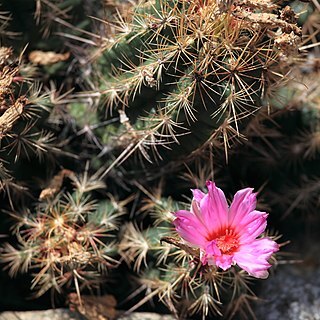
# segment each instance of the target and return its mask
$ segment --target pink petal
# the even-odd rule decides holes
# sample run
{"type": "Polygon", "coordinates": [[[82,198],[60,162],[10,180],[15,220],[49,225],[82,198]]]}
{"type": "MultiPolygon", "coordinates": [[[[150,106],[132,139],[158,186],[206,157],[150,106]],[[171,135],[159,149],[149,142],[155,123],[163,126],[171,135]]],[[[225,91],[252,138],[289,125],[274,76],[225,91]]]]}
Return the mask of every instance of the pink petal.
{"type": "Polygon", "coordinates": [[[206,223],[204,222],[202,213],[200,209],[200,205],[197,201],[193,199],[191,203],[191,207],[190,209],[191,213],[195,215],[200,222],[204,225],[206,225],[206,223]]]}
{"type": "Polygon", "coordinates": [[[205,195],[205,193],[204,193],[199,189],[192,189],[191,192],[192,190],[194,200],[197,200],[195,201],[200,202],[205,195]]]}
{"type": "Polygon", "coordinates": [[[210,261],[208,258],[208,255],[203,252],[205,251],[200,251],[200,258],[202,265],[207,265],[205,264],[213,265],[214,263],[214,261],[210,261]]]}
{"type": "Polygon", "coordinates": [[[237,226],[233,226],[235,230],[239,233],[240,237],[239,238],[241,243],[243,244],[249,242],[251,242],[264,232],[266,228],[267,224],[267,219],[268,215],[267,213],[254,210],[248,214],[241,220],[237,226]]]}
{"type": "Polygon", "coordinates": [[[175,213],[176,219],[172,222],[175,226],[176,230],[183,239],[193,245],[201,247],[204,247],[206,242],[206,236],[208,232],[206,228],[196,216],[190,212],[185,210],[181,210],[176,212],[175,213]]]}
{"type": "Polygon", "coordinates": [[[202,265],[206,265],[208,264],[210,266],[216,266],[215,259],[216,258],[212,255],[208,255],[206,252],[205,254],[203,254],[200,258],[202,265]]]}
{"type": "Polygon", "coordinates": [[[201,199],[200,204],[200,208],[203,218],[203,220],[206,226],[210,231],[212,233],[219,230],[223,227],[227,227],[228,209],[228,205],[224,194],[222,190],[216,187],[214,183],[208,180],[207,185],[208,189],[208,193],[201,199]]]}
{"type": "Polygon", "coordinates": [[[205,250],[208,255],[218,256],[222,256],[220,255],[222,254],[219,248],[217,247],[216,242],[217,241],[213,240],[209,242],[208,242],[206,246],[205,250]]]}
{"type": "Polygon", "coordinates": [[[222,269],[225,270],[229,269],[232,266],[233,262],[233,255],[229,255],[223,254],[223,255],[216,257],[215,264],[222,269]]]}
{"type": "Polygon", "coordinates": [[[252,192],[254,188],[246,188],[237,192],[235,195],[229,210],[229,224],[232,225],[238,225],[246,216],[248,214],[256,208],[256,194],[252,192]]]}
{"type": "Polygon", "coordinates": [[[224,270],[226,270],[231,267],[231,266],[233,262],[233,255],[222,254],[220,250],[217,246],[215,240],[213,240],[208,243],[206,247],[206,253],[204,257],[204,261],[208,263],[210,265],[215,265],[223,269],[224,270]]]}
{"type": "Polygon", "coordinates": [[[266,238],[255,240],[251,243],[240,247],[238,252],[234,253],[234,260],[238,265],[240,267],[246,271],[251,275],[257,278],[268,278],[268,270],[271,265],[270,265],[268,261],[273,253],[279,250],[278,244],[274,241],[266,238]]]}

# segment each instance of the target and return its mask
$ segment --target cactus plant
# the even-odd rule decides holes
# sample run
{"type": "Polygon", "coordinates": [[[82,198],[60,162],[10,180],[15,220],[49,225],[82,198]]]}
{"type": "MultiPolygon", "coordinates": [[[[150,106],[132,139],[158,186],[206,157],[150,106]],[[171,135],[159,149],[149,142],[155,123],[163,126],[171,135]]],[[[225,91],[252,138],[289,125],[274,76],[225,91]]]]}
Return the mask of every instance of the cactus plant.
{"type": "MultiPolygon", "coordinates": [[[[285,77],[292,61],[291,57],[297,54],[301,30],[297,27],[295,14],[289,6],[281,9],[277,4],[271,1],[235,1],[225,4],[213,0],[199,1],[144,1],[135,8],[126,20],[119,18],[116,35],[110,39],[106,36],[106,45],[95,54],[96,59],[92,64],[98,76],[98,96],[101,96],[100,113],[108,115],[116,110],[119,114],[119,123],[98,132],[101,141],[108,146],[103,153],[112,154],[117,158],[111,167],[122,162],[139,149],[144,157],[151,162],[156,159],[166,161],[183,159],[200,148],[215,143],[222,139],[227,150],[230,136],[241,136],[242,129],[254,113],[267,104],[270,97],[285,77]]],[[[136,165],[128,165],[128,171],[135,169],[136,165]]]]}
{"type": "MultiPolygon", "coordinates": [[[[274,212],[286,216],[293,211],[315,213],[318,208],[318,173],[319,134],[318,95],[319,63],[314,57],[317,53],[319,12],[315,10],[316,4],[287,3],[283,5],[271,0],[237,0],[224,2],[217,0],[165,0],[120,2],[116,0],[105,1],[108,16],[104,21],[99,1],[75,0],[27,0],[25,8],[5,0],[0,10],[11,10],[13,31],[21,31],[17,15],[33,12],[21,22],[31,26],[21,38],[4,40],[18,49],[27,38],[30,45],[17,59],[8,47],[0,47],[0,191],[8,196],[0,209],[7,209],[14,221],[11,229],[13,235],[0,249],[0,260],[9,274],[32,273],[36,298],[49,291],[61,293],[73,291],[71,304],[81,303],[82,292],[94,292],[104,282],[106,273],[124,260],[130,266],[120,266],[135,278],[140,286],[136,292],[146,291],[139,302],[130,308],[129,312],[156,297],[175,315],[197,317],[252,315],[251,303],[257,299],[251,283],[254,278],[266,278],[270,264],[276,263],[277,235],[265,231],[267,212],[271,212],[270,221],[278,221],[274,212]],[[209,195],[194,189],[194,198],[186,204],[181,202],[191,185],[202,189],[206,181],[215,179],[229,194],[247,184],[255,187],[267,203],[255,210],[255,196],[249,188],[237,193],[229,209],[222,192],[208,183],[209,195]],[[169,187],[160,186],[154,194],[148,191],[161,180],[169,187]],[[87,160],[98,172],[89,178],[87,160]],[[118,201],[135,192],[134,202],[118,201]],[[84,15],[88,13],[99,16],[93,23],[84,15]],[[127,219],[119,232],[119,218],[127,219]],[[109,23],[114,12],[118,15],[114,24],[109,23]],[[100,191],[107,185],[112,196],[100,191]],[[17,200],[23,191],[28,193],[21,202],[17,200]],[[211,199],[210,205],[203,206],[203,198],[211,199]],[[33,32],[38,25],[44,26],[41,32],[33,32]],[[218,201],[212,201],[212,194],[219,194],[218,201]],[[141,202],[141,192],[150,198],[141,202]],[[33,85],[35,77],[43,86],[33,85]],[[62,88],[52,92],[47,87],[62,88]],[[121,216],[130,209],[131,215],[121,216]]],[[[9,14],[0,15],[0,35],[8,35],[9,14]]]]}
{"type": "Polygon", "coordinates": [[[134,267],[140,274],[138,280],[142,289],[146,290],[146,297],[131,308],[133,310],[155,296],[168,307],[170,311],[177,315],[194,316],[198,313],[204,320],[207,316],[228,314],[232,316],[239,312],[247,312],[246,308],[252,313],[249,301],[257,299],[249,284],[254,279],[250,275],[259,278],[267,278],[270,259],[273,253],[278,250],[278,245],[265,235],[256,239],[264,230],[266,226],[266,214],[259,211],[253,211],[256,203],[255,196],[250,188],[240,190],[236,195],[229,209],[223,194],[213,183],[207,182],[209,193],[205,194],[198,189],[193,190],[193,198],[190,210],[176,210],[184,206],[167,198],[153,197],[147,207],[149,212],[154,218],[154,224],[142,232],[131,223],[123,228],[122,240],[119,245],[120,252],[128,263],[134,262],[134,267]],[[209,243],[214,243],[215,248],[212,252],[209,243]],[[237,262],[237,250],[241,251],[237,262]],[[237,233],[242,234],[238,240],[237,233]]]}
{"type": "Polygon", "coordinates": [[[312,220],[316,218],[318,209],[319,173],[318,167],[319,155],[319,71],[317,65],[317,61],[310,56],[302,68],[295,73],[297,79],[302,81],[289,82],[287,86],[278,92],[278,99],[274,99],[274,112],[269,115],[261,114],[249,125],[247,134],[248,142],[240,150],[236,148],[234,154],[230,156],[230,171],[236,171],[246,182],[264,185],[264,193],[269,204],[277,209],[283,218],[294,212],[301,212],[304,217],[304,221],[308,220],[305,215],[309,216],[312,220]],[[239,159],[246,159],[246,160],[239,171],[239,159]],[[254,174],[259,171],[259,175],[254,174]]]}
{"type": "Polygon", "coordinates": [[[124,204],[111,199],[99,202],[92,197],[93,190],[104,188],[104,184],[97,175],[89,176],[87,170],[81,175],[77,175],[71,171],[64,169],[52,179],[51,184],[40,193],[38,202],[32,207],[22,208],[9,214],[14,218],[13,232],[17,238],[17,246],[7,243],[2,247],[0,255],[1,262],[5,264],[5,268],[9,269],[9,275],[14,276],[19,272],[25,273],[32,270],[34,274],[31,288],[36,289],[35,297],[39,297],[47,291],[52,290],[62,294],[64,287],[76,291],[79,298],[82,291],[86,288],[94,289],[99,287],[99,283],[103,282],[106,272],[117,265],[118,261],[113,258],[116,254],[114,236],[114,231],[118,229],[119,217],[125,213],[124,204]],[[63,181],[67,177],[72,181],[72,189],[68,191],[62,191],[63,181]]]}
{"type": "Polygon", "coordinates": [[[11,48],[0,47],[0,59],[1,77],[0,92],[1,114],[0,118],[1,144],[0,158],[1,176],[1,192],[6,191],[12,206],[11,192],[16,192],[15,202],[17,202],[17,195],[25,190],[23,180],[28,179],[25,171],[21,168],[28,164],[30,165],[33,161],[40,163],[45,157],[48,161],[50,154],[56,154],[60,151],[55,144],[55,133],[44,124],[44,118],[48,117],[50,101],[49,95],[42,93],[40,84],[34,83],[30,83],[34,70],[32,66],[24,63],[21,58],[15,58],[11,48]],[[21,185],[16,181],[20,179],[21,185]],[[24,161],[19,162],[20,159],[24,159],[24,161]]]}

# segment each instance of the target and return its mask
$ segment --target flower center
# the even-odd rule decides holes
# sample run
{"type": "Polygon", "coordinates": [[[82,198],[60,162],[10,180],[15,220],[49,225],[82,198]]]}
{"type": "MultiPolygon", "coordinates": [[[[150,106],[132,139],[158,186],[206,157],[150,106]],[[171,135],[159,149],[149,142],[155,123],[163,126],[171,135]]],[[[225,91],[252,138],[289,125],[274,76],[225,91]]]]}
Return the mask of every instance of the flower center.
{"type": "Polygon", "coordinates": [[[238,249],[239,245],[238,235],[232,230],[228,229],[225,229],[223,233],[218,236],[214,238],[217,247],[218,247],[222,254],[232,254],[238,249]]]}

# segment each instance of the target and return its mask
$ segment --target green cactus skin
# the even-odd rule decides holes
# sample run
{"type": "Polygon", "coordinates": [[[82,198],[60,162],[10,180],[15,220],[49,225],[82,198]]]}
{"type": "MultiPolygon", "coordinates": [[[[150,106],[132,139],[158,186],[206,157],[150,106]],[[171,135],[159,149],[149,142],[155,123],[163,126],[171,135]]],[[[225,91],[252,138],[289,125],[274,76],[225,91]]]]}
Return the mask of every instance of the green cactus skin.
{"type": "Polygon", "coordinates": [[[182,159],[209,142],[224,138],[227,146],[228,138],[222,133],[225,127],[232,128],[238,136],[252,115],[264,105],[262,101],[268,99],[273,86],[278,85],[288,67],[283,57],[288,56],[295,52],[301,31],[294,23],[295,17],[290,8],[286,7],[287,16],[279,11],[279,7],[271,1],[252,2],[248,1],[238,1],[227,7],[215,1],[171,1],[158,0],[144,2],[135,8],[127,21],[120,20],[116,27],[118,31],[107,48],[94,63],[98,76],[102,104],[99,109],[105,117],[117,110],[120,115],[120,124],[115,124],[108,128],[103,135],[103,141],[111,147],[110,152],[118,158],[116,162],[122,162],[138,149],[149,162],[159,158],[166,162],[175,159],[182,159]],[[247,11],[253,12],[253,16],[248,16],[247,11]],[[274,13],[279,12],[280,18],[274,13]]]}

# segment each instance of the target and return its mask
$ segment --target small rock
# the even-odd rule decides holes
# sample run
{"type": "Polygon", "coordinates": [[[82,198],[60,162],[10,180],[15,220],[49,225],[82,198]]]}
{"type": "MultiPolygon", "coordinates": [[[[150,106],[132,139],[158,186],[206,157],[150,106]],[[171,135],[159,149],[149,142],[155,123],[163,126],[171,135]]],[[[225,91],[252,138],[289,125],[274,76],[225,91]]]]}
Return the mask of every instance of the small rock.
{"type": "Polygon", "coordinates": [[[118,318],[118,320],[174,320],[177,318],[175,318],[171,315],[166,315],[154,313],[144,312],[137,312],[129,315],[118,318]]]}
{"type": "Polygon", "coordinates": [[[300,267],[298,263],[297,265],[292,265],[282,266],[276,271],[275,275],[271,277],[263,284],[259,296],[263,301],[255,308],[255,312],[257,319],[266,320],[277,320],[281,319],[296,320],[320,320],[320,268],[309,268],[311,269],[300,267]]]}
{"type": "MultiPolygon", "coordinates": [[[[71,312],[66,309],[55,309],[53,310],[38,311],[16,312],[4,312],[0,314],[0,320],[87,320],[87,319],[76,313],[71,312]]],[[[117,319],[120,320],[174,320],[175,318],[170,315],[163,315],[155,313],[143,312],[137,312],[126,316],[122,316],[117,319]]],[[[96,319],[88,319],[91,320],[98,320],[96,319]]]]}
{"type": "Polygon", "coordinates": [[[0,320],[84,320],[84,318],[79,315],[75,313],[73,313],[66,309],[55,309],[51,310],[37,311],[15,312],[16,311],[10,312],[4,312],[0,314],[0,320]]]}

